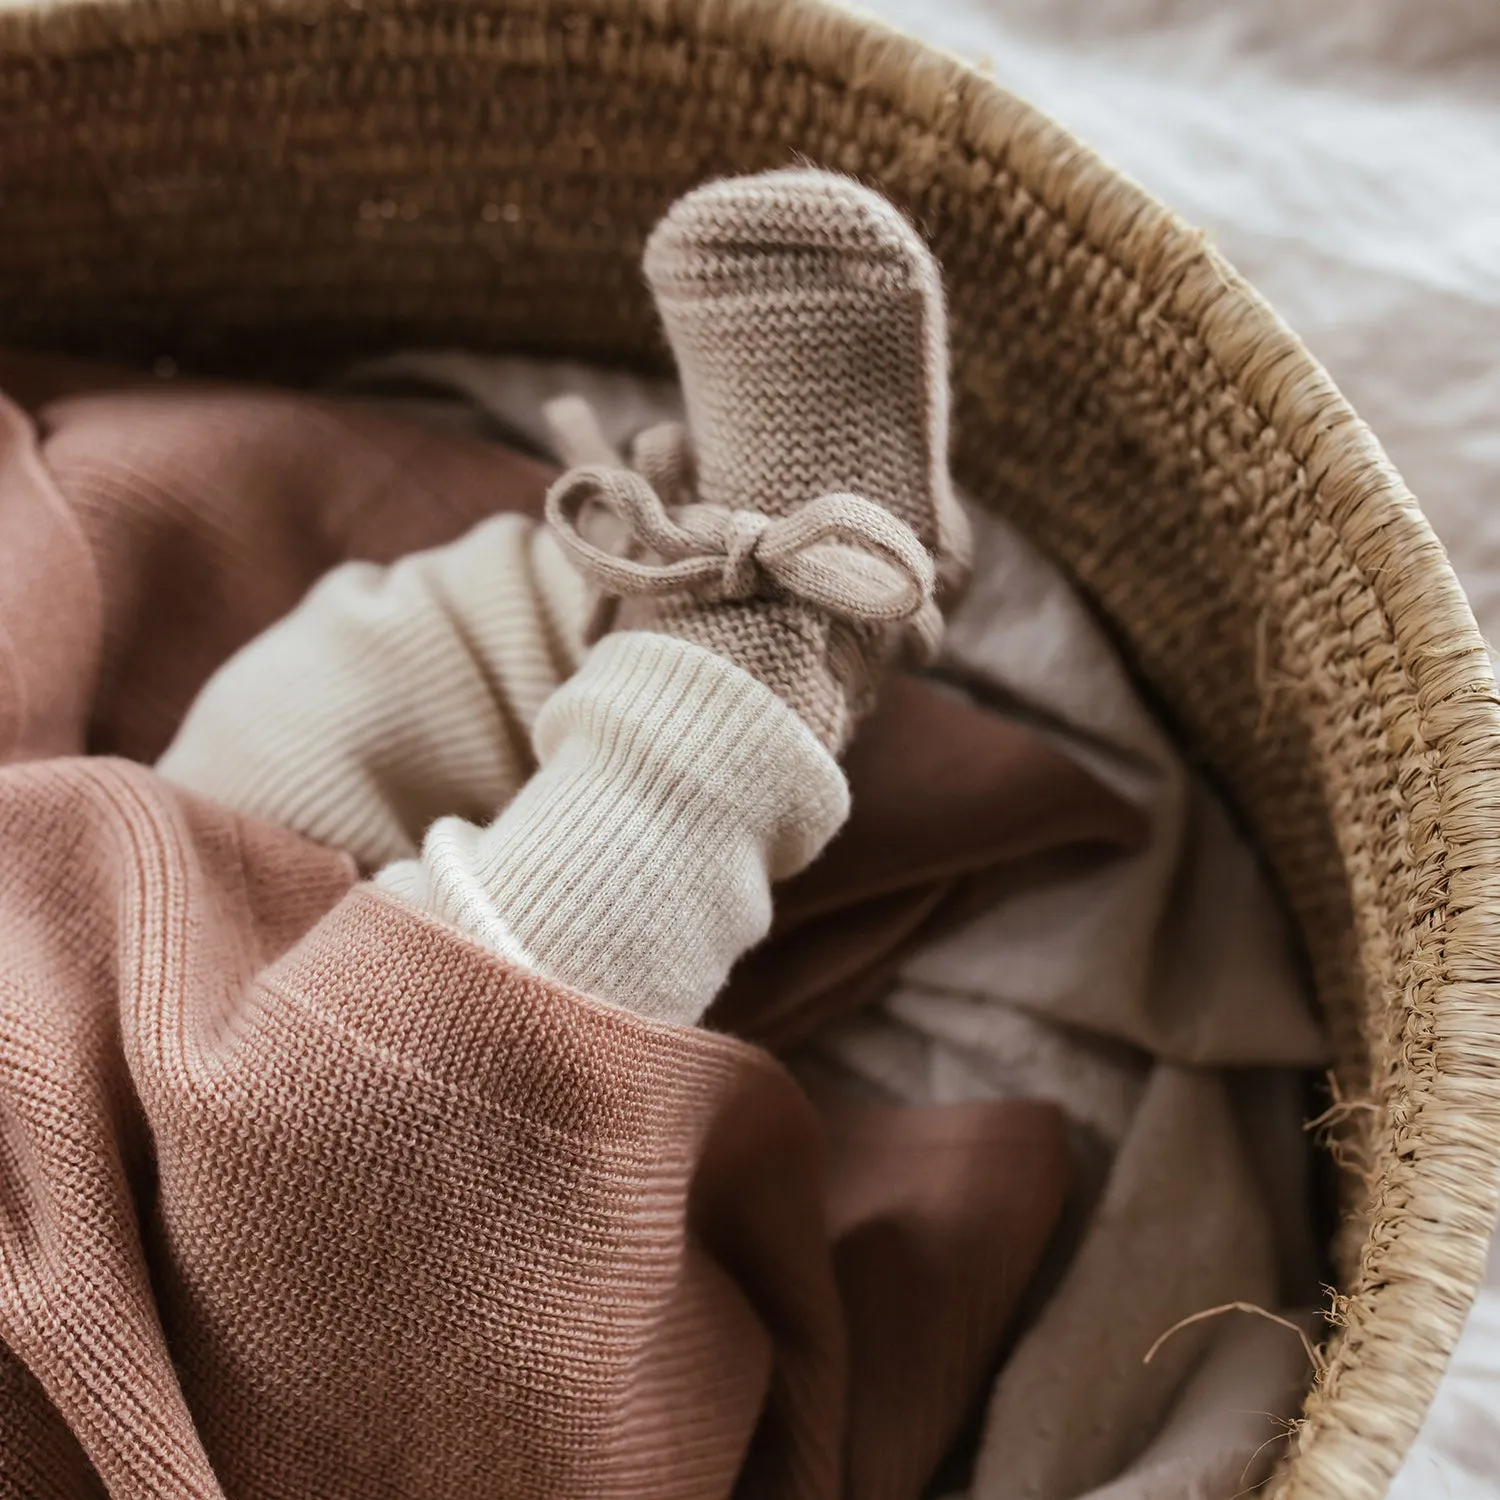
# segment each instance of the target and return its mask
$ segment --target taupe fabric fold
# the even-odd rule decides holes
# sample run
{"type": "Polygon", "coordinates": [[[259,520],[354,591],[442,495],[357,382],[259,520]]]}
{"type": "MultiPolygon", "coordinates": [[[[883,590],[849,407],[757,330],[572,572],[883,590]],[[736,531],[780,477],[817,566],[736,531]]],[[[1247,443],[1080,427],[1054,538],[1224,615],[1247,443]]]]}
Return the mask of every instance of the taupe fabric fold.
{"type": "Polygon", "coordinates": [[[1071,1157],[1063,1112],[1051,1105],[1027,1101],[999,1101],[917,1110],[887,1104],[830,1098],[821,1102],[830,1148],[830,1209],[834,1262],[851,1332],[847,1500],[903,1500],[920,1494],[956,1435],[992,1365],[1011,1317],[1061,1210],[1071,1180],[1071,1157]],[[946,1351],[937,1361],[923,1351],[946,1351]]]}
{"type": "MultiPolygon", "coordinates": [[[[1175,1387],[1142,1365],[1115,1374],[1113,1415],[1080,1428],[1074,1390],[1091,1388],[1101,1349],[1145,1351],[1170,1322],[1146,1334],[1131,1295],[1100,1302],[1093,1280],[1059,1276],[1099,1238],[1105,1263],[1146,1261],[1153,1285],[1203,1285],[1201,1220],[1213,1213],[1211,1197],[1143,1192],[1152,1182],[1199,1173],[1237,1182],[1275,1245],[1276,1305],[1292,1316],[1319,1300],[1319,1215],[1312,1212],[1309,1141],[1301,1122],[1320,1107],[1292,1067],[1318,1064],[1327,1054],[1289,929],[1254,856],[1210,790],[1191,774],[1135,689],[1127,669],[1065,576],[997,515],[976,510],[974,583],[950,618],[941,674],[1002,719],[1047,726],[1048,740],[1124,797],[1148,825],[1142,847],[1112,858],[1085,844],[1014,861],[955,883],[897,890],[796,928],[796,891],[782,891],[782,931],[735,978],[766,978],[747,1014],[771,1035],[809,1036],[793,1061],[801,1076],[910,1106],[1045,1097],[1066,1111],[1079,1161],[1074,1195],[1027,1302],[1072,1341],[1050,1353],[1070,1379],[1017,1385],[991,1408],[992,1425],[1025,1434],[1025,1464],[986,1461],[972,1500],[1002,1500],[1023,1469],[1028,1500],[1075,1500],[1068,1486],[1077,1473],[1106,1474],[1130,1445],[1171,1434],[1169,1464],[1153,1439],[1103,1485],[1117,1500],[1179,1500],[1178,1493],[1272,1465],[1310,1369],[1296,1336],[1267,1323],[1275,1339],[1238,1343],[1230,1381],[1216,1358],[1205,1358],[1175,1387]],[[1192,1110],[1145,1111],[1155,1060],[1173,1069],[1221,1069],[1237,1131],[1208,1130],[1192,1110]],[[1125,1149],[1148,1126],[1155,1150],[1125,1149]],[[1096,1214],[1101,1194],[1132,1211],[1096,1214]],[[1067,1316],[1074,1299],[1093,1306],[1092,1318],[1067,1316]],[[898,974],[872,960],[871,941],[898,974]]],[[[564,382],[588,381],[608,441],[675,414],[673,394],[647,384],[525,358],[412,353],[383,363],[438,389],[457,391],[489,420],[544,441],[541,405],[564,382]]],[[[1220,1282],[1263,1282],[1265,1262],[1258,1233],[1206,1270],[1220,1282]]],[[[947,1486],[967,1483],[964,1444],[943,1467],[947,1486]]],[[[1237,1315],[1221,1326],[1226,1345],[1236,1337],[1237,1315]]]]}
{"type": "Polygon", "coordinates": [[[708,1018],[710,1024],[741,1032],[779,1050],[789,1047],[857,1010],[887,990],[902,961],[922,942],[996,900],[1008,889],[1043,884],[1064,868],[1087,868],[1139,849],[1147,834],[1146,820],[1134,807],[1034,733],[915,676],[897,676],[888,683],[877,708],[845,756],[855,815],[816,863],[779,890],[771,941],[743,959],[708,1018]]]}

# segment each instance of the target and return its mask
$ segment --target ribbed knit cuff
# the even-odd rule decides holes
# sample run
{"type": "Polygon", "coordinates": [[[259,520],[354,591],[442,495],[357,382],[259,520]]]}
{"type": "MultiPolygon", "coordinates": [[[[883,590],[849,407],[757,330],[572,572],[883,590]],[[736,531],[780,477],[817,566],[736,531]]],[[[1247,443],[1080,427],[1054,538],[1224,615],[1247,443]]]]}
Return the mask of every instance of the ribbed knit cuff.
{"type": "Polygon", "coordinates": [[[520,966],[653,1018],[692,1025],[715,997],[736,958],[767,933],[771,914],[770,884],[800,871],[820,852],[848,815],[848,786],[836,761],[785,703],[757,679],[705,648],[661,634],[624,632],[600,641],[575,677],[550,698],[537,720],[535,745],[542,768],[488,829],[445,818],[430,831],[420,860],[391,866],[377,878],[382,887],[455,924],[520,966]]]}

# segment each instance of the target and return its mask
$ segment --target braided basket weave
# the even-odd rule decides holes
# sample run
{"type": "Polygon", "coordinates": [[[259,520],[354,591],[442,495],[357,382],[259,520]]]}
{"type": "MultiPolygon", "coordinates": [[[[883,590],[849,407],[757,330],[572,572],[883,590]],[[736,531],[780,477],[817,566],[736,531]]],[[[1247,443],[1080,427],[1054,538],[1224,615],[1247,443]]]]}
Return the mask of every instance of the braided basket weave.
{"type": "Polygon", "coordinates": [[[855,172],[902,204],[928,233],[946,269],[953,320],[958,476],[971,493],[1012,517],[1064,563],[1102,614],[1193,758],[1211,773],[1256,837],[1297,919],[1337,1052],[1336,1142],[1345,1170],[1334,1331],[1292,1451],[1269,1491],[1286,1500],[1359,1500],[1382,1495],[1417,1430],[1458,1332],[1483,1260],[1500,1153],[1500,716],[1487,652],[1440,546],[1378,446],[1304,349],[1198,235],[1048,121],[977,73],[867,21],[813,4],[671,0],[126,0],[0,15],[0,342],[235,372],[293,373],[408,344],[535,349],[641,361],[662,358],[637,269],[644,231],[671,199],[706,176],[806,159],[855,172]]]}

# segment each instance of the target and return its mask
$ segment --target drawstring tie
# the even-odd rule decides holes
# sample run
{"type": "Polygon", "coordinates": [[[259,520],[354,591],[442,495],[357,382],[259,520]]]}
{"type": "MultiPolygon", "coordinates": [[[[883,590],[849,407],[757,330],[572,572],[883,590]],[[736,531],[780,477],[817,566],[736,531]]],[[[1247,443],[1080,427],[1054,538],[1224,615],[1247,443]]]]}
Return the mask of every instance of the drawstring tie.
{"type": "Polygon", "coordinates": [[[872,500],[846,491],[818,495],[784,517],[695,503],[676,503],[686,487],[687,455],[684,429],[670,422],[649,429],[634,441],[630,469],[613,454],[593,412],[581,398],[567,396],[549,404],[546,413],[565,458],[584,460],[554,483],[546,498],[547,520],[575,566],[609,598],[682,594],[713,603],[770,596],[794,598],[851,625],[906,627],[921,658],[930,660],[941,634],[933,559],[910,528],[872,500]],[[584,535],[587,516],[597,536],[601,514],[612,521],[604,546],[584,535]]]}

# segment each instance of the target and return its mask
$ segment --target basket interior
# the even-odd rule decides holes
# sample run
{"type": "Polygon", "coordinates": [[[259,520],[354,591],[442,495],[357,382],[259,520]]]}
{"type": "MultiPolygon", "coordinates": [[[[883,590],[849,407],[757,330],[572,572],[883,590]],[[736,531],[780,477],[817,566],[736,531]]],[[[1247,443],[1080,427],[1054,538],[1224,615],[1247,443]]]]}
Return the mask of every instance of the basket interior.
{"type": "Polygon", "coordinates": [[[1337,1245],[1345,1327],[1284,1484],[1306,1494],[1380,1494],[1435,1385],[1483,1255],[1495,1107],[1476,1039],[1500,1040],[1494,1005],[1495,799],[1480,771],[1499,762],[1494,682],[1477,631],[1435,540],[1377,447],[1310,358],[1198,236],[1043,119],[978,75],[859,20],[819,8],[633,0],[461,5],[434,0],[338,0],[222,6],[185,1],[9,16],[0,29],[0,324],[6,342],[215,372],[300,377],[353,357],[413,345],[543,350],[646,365],[664,360],[637,267],[645,230],[673,197],[707,176],[807,159],[858,174],[910,212],[943,261],[951,302],[958,479],[1061,559],[1108,625],[1181,742],[1250,829],[1294,915],[1337,1051],[1346,1214],[1337,1245]]]}

